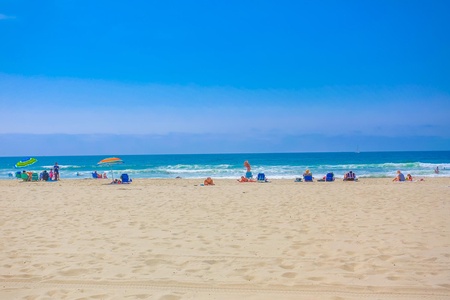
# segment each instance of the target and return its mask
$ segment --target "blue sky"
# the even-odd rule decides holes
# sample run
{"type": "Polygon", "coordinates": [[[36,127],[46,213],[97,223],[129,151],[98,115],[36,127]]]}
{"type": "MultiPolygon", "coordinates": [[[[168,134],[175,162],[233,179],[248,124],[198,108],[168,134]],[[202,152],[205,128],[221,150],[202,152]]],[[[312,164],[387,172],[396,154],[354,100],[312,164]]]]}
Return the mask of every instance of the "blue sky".
{"type": "Polygon", "coordinates": [[[0,156],[25,155],[192,153],[344,151],[368,151],[411,150],[450,150],[450,25],[448,1],[129,1],[7,1],[0,2],[0,118],[3,124],[0,128],[0,156]]]}

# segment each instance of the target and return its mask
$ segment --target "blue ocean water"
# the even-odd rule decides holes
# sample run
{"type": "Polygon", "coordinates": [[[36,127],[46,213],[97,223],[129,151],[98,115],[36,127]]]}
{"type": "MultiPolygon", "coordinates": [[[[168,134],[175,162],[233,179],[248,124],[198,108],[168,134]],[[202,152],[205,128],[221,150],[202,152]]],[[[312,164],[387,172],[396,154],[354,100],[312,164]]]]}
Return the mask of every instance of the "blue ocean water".
{"type": "MultiPolygon", "coordinates": [[[[125,155],[119,156],[125,163],[111,167],[96,165],[99,161],[108,156],[76,156],[36,157],[38,161],[25,170],[40,172],[45,169],[49,170],[57,161],[60,166],[61,179],[68,178],[77,179],[90,178],[93,171],[101,173],[106,172],[110,178],[113,171],[115,177],[123,173],[127,173],[133,178],[173,178],[177,177],[188,178],[202,178],[207,177],[237,179],[246,172],[243,163],[247,159],[252,167],[253,175],[263,171],[269,179],[290,179],[301,176],[306,169],[310,169],[315,177],[322,177],[328,172],[333,172],[337,178],[342,178],[345,172],[352,169],[360,178],[381,177],[394,177],[397,170],[401,170],[405,174],[409,173],[414,177],[450,177],[450,151],[419,151],[415,152],[372,152],[350,153],[281,153],[237,154],[208,154],[186,155],[125,155]],[[438,175],[434,171],[437,166],[440,170],[438,175]]],[[[14,165],[25,157],[0,157],[0,179],[10,179],[12,174],[21,169],[15,169],[14,165]]]]}

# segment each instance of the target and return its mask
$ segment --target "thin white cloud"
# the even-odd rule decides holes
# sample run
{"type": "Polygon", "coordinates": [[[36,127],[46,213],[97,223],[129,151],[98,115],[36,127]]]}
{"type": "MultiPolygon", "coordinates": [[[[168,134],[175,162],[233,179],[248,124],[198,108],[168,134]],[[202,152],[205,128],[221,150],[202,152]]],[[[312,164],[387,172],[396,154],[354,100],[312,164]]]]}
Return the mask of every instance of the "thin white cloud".
{"type": "Polygon", "coordinates": [[[250,90],[221,87],[175,86],[126,84],[117,82],[71,79],[31,78],[0,74],[0,118],[6,126],[0,128],[0,134],[16,133],[41,134],[55,134],[59,133],[74,134],[166,134],[175,133],[198,134],[233,134],[237,136],[265,136],[275,132],[278,136],[306,134],[339,135],[353,133],[356,129],[365,134],[374,134],[386,136],[410,136],[419,135],[449,137],[450,122],[447,113],[450,109],[450,95],[443,92],[416,87],[403,87],[387,89],[379,89],[359,87],[338,87],[309,90],[250,90]]]}
{"type": "Polygon", "coordinates": [[[3,14],[0,13],[0,20],[15,19],[15,16],[10,16],[3,14]]]}

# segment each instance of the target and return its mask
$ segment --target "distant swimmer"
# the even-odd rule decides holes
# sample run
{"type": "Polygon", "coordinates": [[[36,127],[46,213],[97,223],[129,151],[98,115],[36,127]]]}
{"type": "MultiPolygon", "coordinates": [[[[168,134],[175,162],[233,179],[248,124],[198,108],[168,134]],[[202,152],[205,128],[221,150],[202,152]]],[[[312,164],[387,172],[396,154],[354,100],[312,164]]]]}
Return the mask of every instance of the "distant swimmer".
{"type": "Polygon", "coordinates": [[[437,174],[439,174],[439,167],[436,167],[437,168],[433,171],[437,174]]]}

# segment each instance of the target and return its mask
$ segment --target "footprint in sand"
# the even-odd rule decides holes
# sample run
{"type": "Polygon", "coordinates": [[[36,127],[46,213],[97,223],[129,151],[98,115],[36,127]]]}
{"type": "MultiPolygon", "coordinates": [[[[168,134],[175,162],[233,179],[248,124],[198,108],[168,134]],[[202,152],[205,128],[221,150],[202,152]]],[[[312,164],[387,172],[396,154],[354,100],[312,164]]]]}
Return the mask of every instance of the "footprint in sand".
{"type": "Polygon", "coordinates": [[[400,279],[400,277],[394,276],[388,276],[387,279],[392,281],[396,281],[400,279]]]}
{"type": "Polygon", "coordinates": [[[306,279],[313,281],[321,281],[325,278],[321,277],[309,277],[306,279]]]}
{"type": "Polygon", "coordinates": [[[160,264],[164,264],[168,262],[165,261],[160,259],[149,259],[151,260],[146,260],[145,263],[147,266],[155,266],[160,264]]]}
{"type": "Polygon", "coordinates": [[[97,299],[105,299],[109,296],[106,294],[100,294],[96,295],[90,296],[90,298],[97,299]]]}
{"type": "Polygon", "coordinates": [[[64,276],[77,276],[79,275],[88,273],[88,270],[86,269],[72,269],[65,271],[61,271],[58,273],[64,276]]]}
{"type": "Polygon", "coordinates": [[[382,255],[378,256],[379,259],[383,261],[385,261],[389,260],[392,256],[386,255],[382,255]]]}
{"type": "Polygon", "coordinates": [[[355,267],[355,264],[345,264],[340,267],[340,268],[346,271],[348,271],[353,272],[355,267]]]}
{"type": "Polygon", "coordinates": [[[250,281],[254,279],[255,277],[256,276],[246,275],[242,277],[244,278],[244,279],[248,281],[250,281]]]}
{"type": "Polygon", "coordinates": [[[290,270],[294,268],[294,265],[282,264],[279,265],[280,268],[290,270]]]}
{"type": "Polygon", "coordinates": [[[282,277],[289,278],[295,278],[297,275],[297,273],[293,272],[287,272],[283,274],[282,273],[282,277]]]}
{"type": "Polygon", "coordinates": [[[162,300],[178,300],[182,298],[180,296],[172,295],[165,295],[157,299],[162,300]]]}
{"type": "Polygon", "coordinates": [[[138,294],[136,295],[132,295],[133,298],[138,299],[150,299],[150,295],[148,294],[138,294]]]}

